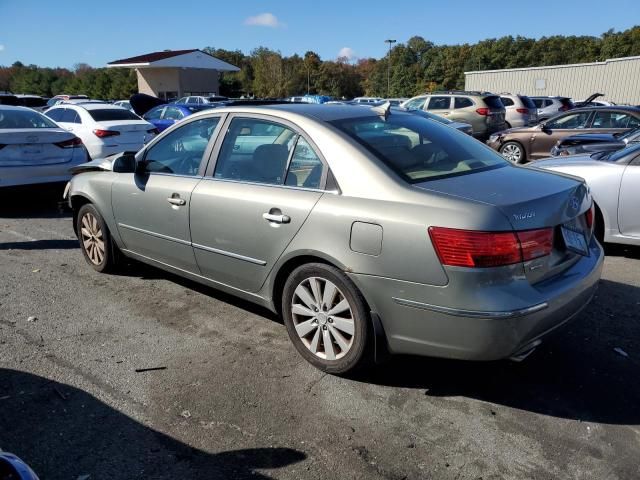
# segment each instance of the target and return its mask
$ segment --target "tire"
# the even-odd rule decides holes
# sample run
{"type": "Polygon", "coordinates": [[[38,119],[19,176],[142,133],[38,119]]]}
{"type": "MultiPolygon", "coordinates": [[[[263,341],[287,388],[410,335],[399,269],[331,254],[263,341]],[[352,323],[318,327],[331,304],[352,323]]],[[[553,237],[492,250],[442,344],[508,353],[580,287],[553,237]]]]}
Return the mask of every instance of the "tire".
{"type": "Polygon", "coordinates": [[[505,125],[507,129],[511,129],[512,127],[510,123],[509,122],[505,122],[505,125]]]}
{"type": "Polygon", "coordinates": [[[344,374],[351,373],[369,363],[372,356],[370,348],[371,326],[369,311],[363,297],[351,280],[338,269],[332,266],[320,263],[310,263],[298,267],[291,273],[284,286],[281,305],[284,322],[291,340],[298,351],[307,361],[322,371],[333,374],[344,374]]]}
{"type": "Polygon", "coordinates": [[[83,255],[88,264],[95,270],[99,272],[104,273],[115,270],[119,257],[119,253],[116,246],[113,243],[108,229],[102,217],[95,207],[91,204],[85,204],[79,209],[76,221],[77,229],[77,233],[83,255]]]}
{"type": "Polygon", "coordinates": [[[526,162],[526,154],[521,144],[513,141],[509,141],[504,144],[500,147],[499,152],[504,158],[516,164],[522,164],[526,162]]]}

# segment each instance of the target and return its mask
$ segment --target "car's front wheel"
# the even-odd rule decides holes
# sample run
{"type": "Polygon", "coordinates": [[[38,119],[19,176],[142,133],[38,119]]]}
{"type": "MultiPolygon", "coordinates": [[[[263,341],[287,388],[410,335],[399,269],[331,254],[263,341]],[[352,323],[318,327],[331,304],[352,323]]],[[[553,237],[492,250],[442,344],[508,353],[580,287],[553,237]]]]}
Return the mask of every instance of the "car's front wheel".
{"type": "Polygon", "coordinates": [[[338,269],[332,266],[320,263],[311,263],[299,267],[292,272],[285,284],[282,299],[282,311],[285,324],[290,338],[301,355],[314,366],[326,372],[336,374],[344,374],[359,368],[368,361],[370,354],[368,347],[371,328],[368,309],[361,294],[351,280],[338,269]]]}
{"type": "Polygon", "coordinates": [[[507,142],[501,146],[499,151],[502,156],[506,159],[516,164],[520,164],[525,162],[526,156],[523,147],[519,143],[515,142],[507,142]]]}
{"type": "Polygon", "coordinates": [[[98,272],[106,272],[112,270],[116,264],[116,257],[117,253],[112,245],[109,231],[103,218],[94,206],[90,204],[85,204],[79,209],[77,217],[77,232],[81,248],[86,261],[98,272]]]}

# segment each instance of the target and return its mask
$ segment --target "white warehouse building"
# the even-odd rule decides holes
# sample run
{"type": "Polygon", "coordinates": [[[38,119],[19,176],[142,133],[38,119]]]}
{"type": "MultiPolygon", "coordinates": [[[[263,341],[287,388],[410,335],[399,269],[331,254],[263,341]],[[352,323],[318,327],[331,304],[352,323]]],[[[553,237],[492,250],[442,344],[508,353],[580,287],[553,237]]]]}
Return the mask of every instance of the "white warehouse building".
{"type": "Polygon", "coordinates": [[[635,56],[590,63],[497,70],[473,71],[465,72],[465,89],[475,91],[488,91],[498,93],[506,92],[531,96],[565,96],[577,100],[582,100],[594,93],[605,94],[600,99],[620,104],[640,105],[640,56],[635,56]]]}

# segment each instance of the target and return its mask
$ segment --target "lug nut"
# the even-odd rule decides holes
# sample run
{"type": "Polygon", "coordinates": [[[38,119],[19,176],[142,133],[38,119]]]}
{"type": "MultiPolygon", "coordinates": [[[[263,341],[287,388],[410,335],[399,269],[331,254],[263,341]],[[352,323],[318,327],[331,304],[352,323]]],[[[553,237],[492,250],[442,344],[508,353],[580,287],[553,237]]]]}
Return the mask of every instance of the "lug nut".
{"type": "Polygon", "coordinates": [[[333,318],[329,317],[328,320],[329,323],[333,323],[333,318]]]}

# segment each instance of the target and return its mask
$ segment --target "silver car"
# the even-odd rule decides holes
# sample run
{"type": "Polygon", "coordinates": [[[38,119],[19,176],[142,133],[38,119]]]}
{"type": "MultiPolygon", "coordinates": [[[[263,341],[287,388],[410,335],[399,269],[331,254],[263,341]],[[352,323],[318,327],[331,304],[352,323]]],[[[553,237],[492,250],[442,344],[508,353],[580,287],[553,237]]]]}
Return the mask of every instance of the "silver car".
{"type": "Polygon", "coordinates": [[[538,117],[536,105],[533,102],[529,97],[522,95],[505,94],[500,94],[500,98],[505,107],[506,112],[505,117],[506,129],[530,126],[538,123],[538,117]]]}
{"type": "Polygon", "coordinates": [[[595,204],[595,235],[600,241],[623,244],[640,245],[640,216],[637,209],[640,203],[640,145],[636,143],[621,150],[569,156],[537,161],[531,164],[534,167],[573,175],[585,179],[591,190],[595,204]]]}
{"type": "Polygon", "coordinates": [[[537,109],[537,113],[538,121],[541,122],[545,121],[555,116],[559,113],[565,112],[574,108],[574,106],[570,98],[557,96],[553,97],[530,97],[537,109]]]}
{"type": "Polygon", "coordinates": [[[389,352],[474,360],[520,359],[540,343],[540,338],[568,320],[590,302],[600,276],[604,256],[589,223],[592,199],[583,181],[515,166],[469,136],[417,115],[380,107],[286,104],[256,107],[226,107],[195,114],[164,132],[135,155],[122,154],[113,160],[96,161],[77,169],[67,194],[85,259],[97,272],[116,268],[124,255],[242,297],[281,314],[292,342],[305,359],[326,372],[345,373],[389,352]]]}
{"type": "Polygon", "coordinates": [[[64,129],[42,114],[26,107],[0,105],[0,187],[13,187],[27,185],[66,182],[71,178],[69,168],[85,163],[88,159],[88,155],[81,139],[72,133],[64,129]]]}

